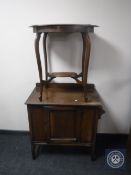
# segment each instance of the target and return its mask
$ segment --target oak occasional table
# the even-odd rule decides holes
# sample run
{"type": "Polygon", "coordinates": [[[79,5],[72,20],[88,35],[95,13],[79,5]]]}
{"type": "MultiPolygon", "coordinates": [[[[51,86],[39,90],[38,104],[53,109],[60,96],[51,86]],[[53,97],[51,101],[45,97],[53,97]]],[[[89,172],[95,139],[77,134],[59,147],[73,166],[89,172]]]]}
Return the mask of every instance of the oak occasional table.
{"type": "Polygon", "coordinates": [[[91,43],[89,35],[90,32],[94,32],[95,25],[69,25],[36,25],[32,26],[35,34],[36,32],[35,47],[36,57],[38,68],[40,82],[36,84],[36,86],[26,102],[28,113],[31,143],[32,151],[32,156],[34,160],[37,156],[39,151],[40,146],[46,144],[50,145],[85,146],[91,148],[91,156],[92,160],[95,159],[95,150],[96,136],[98,120],[104,112],[99,96],[95,88],[95,84],[88,84],[87,81],[88,69],[90,54],[91,43]],[[82,67],[82,71],[78,74],[74,72],[48,72],[48,66],[47,47],[46,40],[49,33],[60,33],[63,32],[67,33],[77,32],[81,33],[83,42],[82,67]],[[43,49],[44,53],[45,73],[45,81],[43,78],[41,59],[39,48],[39,44],[40,38],[43,33],[43,49]],[[51,82],[54,78],[59,77],[69,77],[74,79],[77,83],[55,83],[51,82]]]}

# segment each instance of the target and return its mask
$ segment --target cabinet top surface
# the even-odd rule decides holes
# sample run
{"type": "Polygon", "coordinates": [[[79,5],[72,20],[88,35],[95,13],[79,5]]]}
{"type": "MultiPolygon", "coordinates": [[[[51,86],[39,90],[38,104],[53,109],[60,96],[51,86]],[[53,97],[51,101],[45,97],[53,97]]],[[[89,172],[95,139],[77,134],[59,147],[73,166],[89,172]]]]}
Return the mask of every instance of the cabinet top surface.
{"type": "Polygon", "coordinates": [[[88,100],[89,101],[85,102],[83,92],[82,87],[78,86],[75,84],[67,84],[62,83],[58,85],[57,83],[50,83],[49,87],[43,89],[42,100],[43,101],[39,101],[39,92],[40,88],[38,83],[35,88],[27,100],[25,104],[30,105],[57,105],[62,106],[62,105],[66,106],[70,105],[71,106],[102,106],[99,96],[96,90],[95,89],[93,84],[88,84],[87,87],[87,94],[88,100]]]}
{"type": "Polygon", "coordinates": [[[46,25],[34,25],[30,27],[33,27],[33,32],[35,33],[50,32],[92,32],[94,31],[94,27],[98,27],[97,25],[85,24],[50,24],[46,25]]]}

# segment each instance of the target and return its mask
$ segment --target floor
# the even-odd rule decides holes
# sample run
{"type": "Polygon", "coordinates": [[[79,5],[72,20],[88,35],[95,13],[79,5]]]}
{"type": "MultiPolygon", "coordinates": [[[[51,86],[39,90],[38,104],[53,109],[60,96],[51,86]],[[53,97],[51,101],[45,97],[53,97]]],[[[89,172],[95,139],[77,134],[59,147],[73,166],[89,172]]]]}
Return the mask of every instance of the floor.
{"type": "Polygon", "coordinates": [[[92,162],[90,158],[90,154],[84,150],[80,148],[48,147],[44,147],[41,152],[39,156],[36,160],[32,160],[31,156],[29,135],[28,137],[27,133],[26,135],[16,134],[0,134],[0,175],[131,175],[131,163],[128,159],[127,166],[124,170],[111,170],[106,168],[104,158],[104,151],[99,151],[98,157],[97,160],[92,162]]]}

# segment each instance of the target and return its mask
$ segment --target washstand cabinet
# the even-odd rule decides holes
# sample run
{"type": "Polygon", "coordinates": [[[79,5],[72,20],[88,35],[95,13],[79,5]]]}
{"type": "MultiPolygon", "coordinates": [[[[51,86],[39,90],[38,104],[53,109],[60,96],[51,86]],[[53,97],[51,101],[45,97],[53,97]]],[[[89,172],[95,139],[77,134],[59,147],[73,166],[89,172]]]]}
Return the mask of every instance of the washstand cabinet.
{"type": "Polygon", "coordinates": [[[94,32],[94,28],[98,26],[94,25],[60,25],[36,25],[32,26],[33,30],[36,35],[35,44],[36,61],[37,61],[39,76],[39,80],[31,94],[28,98],[26,102],[28,113],[29,125],[31,142],[32,154],[34,160],[38,155],[40,146],[45,145],[52,145],[77,146],[90,147],[91,153],[91,158],[95,160],[96,141],[96,137],[98,121],[104,112],[103,107],[101,101],[94,84],[87,83],[87,79],[89,62],[91,45],[89,34],[94,32]],[[49,72],[48,68],[47,43],[47,38],[50,33],[62,33],[60,32],[69,33],[78,32],[81,34],[83,43],[82,66],[82,71],[78,74],[74,72],[49,72]],[[39,46],[41,35],[43,40],[44,61],[45,67],[45,80],[43,80],[43,76],[40,52],[39,50],[39,46]],[[73,78],[77,83],[55,83],[51,81],[58,77],[66,77],[73,78]]]}

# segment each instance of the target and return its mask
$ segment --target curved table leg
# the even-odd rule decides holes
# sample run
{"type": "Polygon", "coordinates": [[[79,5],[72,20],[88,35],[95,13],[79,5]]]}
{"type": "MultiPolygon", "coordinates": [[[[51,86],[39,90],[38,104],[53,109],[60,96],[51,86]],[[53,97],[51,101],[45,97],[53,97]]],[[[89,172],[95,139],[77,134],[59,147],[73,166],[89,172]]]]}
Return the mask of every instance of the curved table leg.
{"type": "Polygon", "coordinates": [[[82,82],[84,90],[84,95],[85,101],[89,100],[87,98],[87,88],[86,90],[87,80],[88,68],[90,56],[91,43],[90,40],[88,33],[82,33],[83,44],[83,48],[82,63],[82,82]]]}
{"type": "Polygon", "coordinates": [[[42,76],[42,69],[40,57],[39,47],[39,43],[41,35],[41,33],[36,33],[35,46],[35,50],[37,62],[39,74],[40,84],[40,93],[39,100],[42,101],[42,93],[43,89],[42,76]]]}
{"type": "Polygon", "coordinates": [[[47,55],[46,42],[48,33],[44,33],[43,38],[43,50],[44,54],[45,68],[45,74],[46,84],[46,88],[48,85],[48,68],[47,55]]]}

